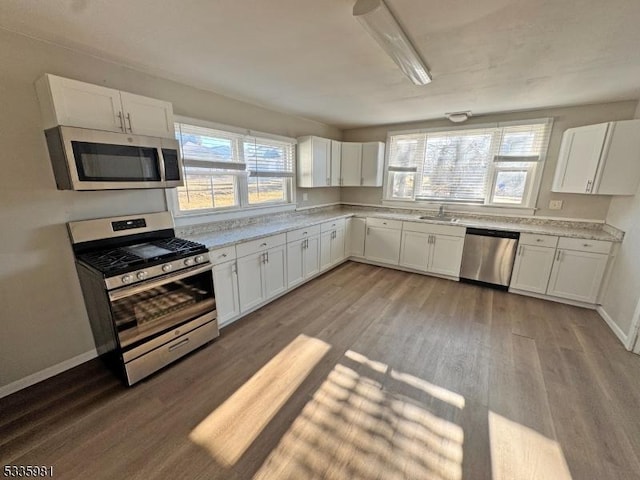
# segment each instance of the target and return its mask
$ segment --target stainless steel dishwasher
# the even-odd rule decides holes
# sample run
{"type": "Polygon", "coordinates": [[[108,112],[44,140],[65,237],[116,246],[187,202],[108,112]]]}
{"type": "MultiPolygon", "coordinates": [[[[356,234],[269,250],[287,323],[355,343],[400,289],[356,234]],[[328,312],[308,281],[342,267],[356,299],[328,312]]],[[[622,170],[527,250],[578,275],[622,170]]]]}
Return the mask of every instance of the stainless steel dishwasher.
{"type": "Polygon", "coordinates": [[[498,286],[507,289],[509,284],[520,233],[485,229],[467,228],[464,245],[460,278],[471,281],[498,286]]]}

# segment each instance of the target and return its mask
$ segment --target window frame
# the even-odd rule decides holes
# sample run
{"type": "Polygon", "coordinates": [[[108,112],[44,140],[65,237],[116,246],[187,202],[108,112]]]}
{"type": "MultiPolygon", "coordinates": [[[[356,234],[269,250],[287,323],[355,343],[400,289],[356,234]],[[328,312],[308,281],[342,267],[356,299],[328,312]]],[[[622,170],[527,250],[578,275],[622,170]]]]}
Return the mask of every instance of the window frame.
{"type": "MultiPolygon", "coordinates": [[[[236,179],[236,197],[238,201],[238,205],[188,210],[181,210],[178,198],[178,188],[165,189],[167,206],[176,219],[183,219],[187,222],[191,219],[196,219],[214,216],[231,218],[235,217],[250,216],[252,211],[265,211],[269,213],[296,209],[296,159],[297,139],[269,133],[256,131],[199,119],[175,115],[173,123],[190,125],[222,131],[239,137],[232,140],[232,150],[239,160],[233,163],[243,163],[247,166],[245,171],[232,169],[226,170],[220,169],[220,173],[215,173],[211,176],[219,175],[223,176],[234,175],[236,179]],[[285,201],[279,200],[256,203],[250,203],[248,181],[249,177],[248,164],[245,157],[244,146],[246,137],[254,137],[258,140],[279,142],[291,145],[291,160],[292,168],[290,176],[275,178],[283,178],[285,201]]],[[[186,183],[186,169],[189,162],[183,159],[183,177],[186,183]]],[[[255,178],[262,178],[258,174],[255,178]]]]}
{"type": "MultiPolygon", "coordinates": [[[[549,145],[553,129],[554,118],[549,117],[511,121],[477,124],[469,124],[455,127],[449,126],[403,130],[391,130],[387,132],[387,145],[391,146],[391,137],[397,135],[420,134],[431,134],[445,132],[463,132],[467,130],[521,126],[540,124],[547,124],[546,143],[542,145],[538,161],[532,161],[529,166],[522,204],[512,204],[494,201],[495,186],[499,172],[512,170],[508,161],[501,161],[490,160],[485,181],[485,197],[483,203],[477,202],[453,201],[421,198],[416,195],[416,191],[420,169],[415,174],[413,198],[391,198],[392,177],[396,172],[389,170],[390,153],[391,149],[387,147],[385,155],[382,205],[406,207],[446,205],[452,207],[461,207],[466,210],[477,210],[486,211],[494,209],[498,212],[503,212],[510,209],[516,212],[533,214],[536,209],[535,204],[539,195],[541,183],[549,145]]],[[[517,167],[518,172],[524,167],[517,167]]]]}

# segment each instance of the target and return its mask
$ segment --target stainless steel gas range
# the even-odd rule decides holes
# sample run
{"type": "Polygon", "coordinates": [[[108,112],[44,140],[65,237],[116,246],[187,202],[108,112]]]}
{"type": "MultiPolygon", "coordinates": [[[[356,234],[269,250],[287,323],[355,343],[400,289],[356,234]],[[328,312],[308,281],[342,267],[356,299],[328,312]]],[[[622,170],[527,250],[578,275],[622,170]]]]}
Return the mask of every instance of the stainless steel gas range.
{"type": "Polygon", "coordinates": [[[167,212],[73,222],[68,224],[80,282],[98,353],[122,376],[127,385],[131,385],[199,347],[211,341],[219,335],[211,269],[207,248],[203,245],[175,237],[172,215],[167,212]]]}

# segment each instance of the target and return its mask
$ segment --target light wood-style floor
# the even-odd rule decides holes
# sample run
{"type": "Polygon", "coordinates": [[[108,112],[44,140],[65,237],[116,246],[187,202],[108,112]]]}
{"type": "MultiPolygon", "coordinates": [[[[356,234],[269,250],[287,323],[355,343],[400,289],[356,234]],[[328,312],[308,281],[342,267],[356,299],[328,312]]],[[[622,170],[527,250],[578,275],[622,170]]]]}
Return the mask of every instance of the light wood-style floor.
{"type": "Polygon", "coordinates": [[[133,388],[125,388],[95,360],[0,401],[0,465],[53,465],[55,478],[66,479],[421,479],[640,479],[640,358],[625,351],[595,312],[484,288],[349,262],[228,327],[217,341],[133,388]]]}

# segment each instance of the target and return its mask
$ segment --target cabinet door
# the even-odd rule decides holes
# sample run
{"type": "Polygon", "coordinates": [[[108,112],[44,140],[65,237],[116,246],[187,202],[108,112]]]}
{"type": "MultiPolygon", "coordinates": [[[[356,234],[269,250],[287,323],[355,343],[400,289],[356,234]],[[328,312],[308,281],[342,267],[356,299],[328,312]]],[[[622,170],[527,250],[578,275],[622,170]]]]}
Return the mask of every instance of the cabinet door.
{"type": "Polygon", "coordinates": [[[350,256],[364,257],[364,254],[366,224],[366,220],[362,218],[349,218],[347,221],[347,233],[345,241],[346,247],[346,254],[350,256]]]}
{"type": "Polygon", "coordinates": [[[172,103],[125,92],[121,92],[122,105],[125,118],[125,127],[127,131],[135,134],[171,138],[175,137],[172,103]]]}
{"type": "Polygon", "coordinates": [[[368,226],[365,244],[365,258],[373,261],[396,265],[399,263],[399,259],[401,242],[401,230],[392,229],[370,226],[368,226]]]}
{"type": "Polygon", "coordinates": [[[303,259],[305,251],[305,245],[306,239],[295,241],[287,244],[287,271],[288,287],[293,287],[303,282],[304,278],[304,264],[303,259]]]}
{"type": "Polygon", "coordinates": [[[43,116],[48,127],[54,117],[56,124],[117,132],[122,132],[122,122],[119,116],[122,112],[120,92],[117,90],[51,75],[47,75],[41,79],[37,85],[39,96],[44,97],[47,93],[47,82],[51,97],[52,104],[40,97],[40,101],[43,105],[43,116]],[[44,113],[44,107],[46,103],[54,111],[44,113]]]}
{"type": "Polygon", "coordinates": [[[223,326],[228,323],[240,314],[240,308],[238,292],[237,272],[236,261],[221,263],[213,267],[213,275],[217,314],[219,325],[223,326]]]}
{"type": "Polygon", "coordinates": [[[430,262],[428,270],[433,273],[455,277],[459,277],[461,265],[464,242],[464,237],[459,237],[444,235],[432,235],[430,262]]]}
{"type": "Polygon", "coordinates": [[[609,125],[605,123],[569,129],[564,132],[552,190],[556,192],[579,193],[591,193],[594,187],[593,183],[596,175],[609,125]]]}
{"type": "Polygon", "coordinates": [[[340,228],[334,231],[331,246],[331,264],[334,265],[344,260],[345,256],[345,252],[344,229],[340,228]]]}
{"type": "Polygon", "coordinates": [[[524,245],[519,245],[518,251],[514,265],[510,286],[512,288],[536,293],[545,294],[547,289],[556,251],[555,248],[524,245]]]}
{"type": "Polygon", "coordinates": [[[608,259],[608,255],[577,251],[558,249],[553,266],[549,283],[547,294],[559,297],[590,303],[595,303],[600,287],[608,259]]]}
{"type": "Polygon", "coordinates": [[[263,290],[262,267],[264,259],[263,253],[257,253],[242,257],[237,259],[238,285],[240,305],[241,312],[243,313],[262,303],[266,298],[263,290]]]}
{"type": "Polygon", "coordinates": [[[635,195],[640,181],[640,120],[630,120],[626,121],[611,122],[603,155],[596,179],[596,187],[593,193],[615,195],[635,195]]]}
{"type": "Polygon", "coordinates": [[[402,237],[400,260],[399,264],[402,266],[423,271],[427,271],[429,262],[430,246],[429,240],[431,235],[423,233],[404,231],[402,237]]]}
{"type": "Polygon", "coordinates": [[[384,157],[384,143],[378,142],[370,142],[362,144],[362,161],[361,165],[362,175],[362,186],[372,186],[377,187],[382,186],[384,157]]]}
{"type": "Polygon", "coordinates": [[[342,144],[340,141],[331,140],[330,171],[330,182],[331,186],[341,186],[341,166],[342,144]]]}
{"type": "Polygon", "coordinates": [[[308,278],[316,274],[320,271],[320,236],[316,235],[306,239],[306,247],[303,252],[304,279],[308,278]]]}
{"type": "Polygon", "coordinates": [[[362,181],[362,172],[361,168],[362,152],[362,144],[360,143],[347,142],[342,144],[341,166],[342,178],[342,186],[360,186],[362,181]]]}
{"type": "Polygon", "coordinates": [[[263,265],[263,271],[265,294],[266,299],[271,298],[283,292],[287,289],[287,281],[286,248],[285,244],[277,247],[267,250],[267,254],[266,261],[263,265]]]}
{"type": "Polygon", "coordinates": [[[331,266],[331,255],[332,231],[328,231],[323,233],[320,237],[320,271],[324,271],[331,266]]]}

